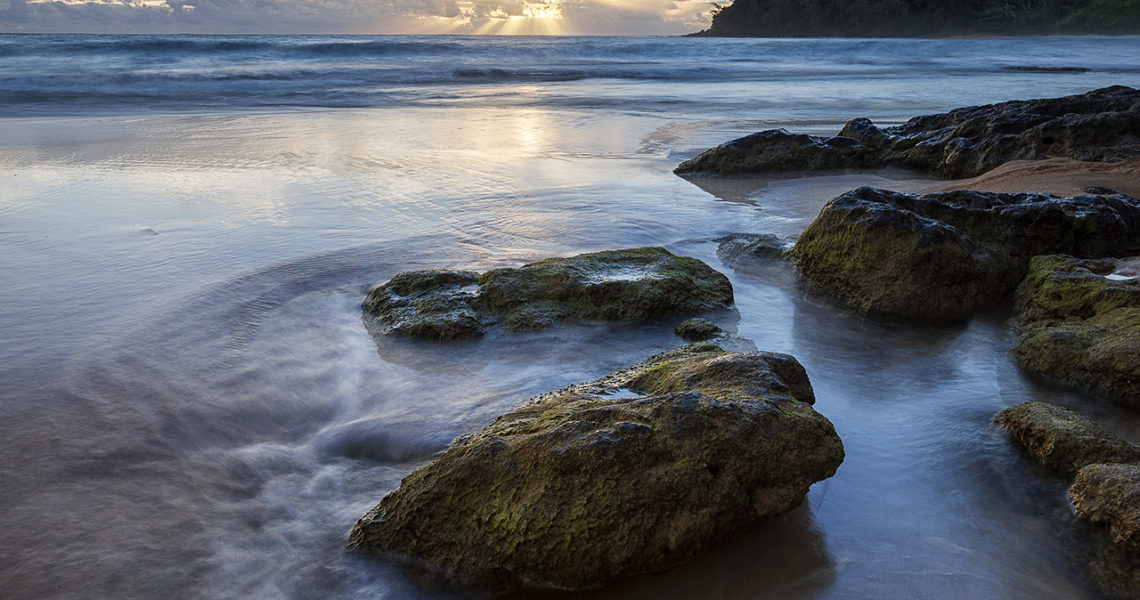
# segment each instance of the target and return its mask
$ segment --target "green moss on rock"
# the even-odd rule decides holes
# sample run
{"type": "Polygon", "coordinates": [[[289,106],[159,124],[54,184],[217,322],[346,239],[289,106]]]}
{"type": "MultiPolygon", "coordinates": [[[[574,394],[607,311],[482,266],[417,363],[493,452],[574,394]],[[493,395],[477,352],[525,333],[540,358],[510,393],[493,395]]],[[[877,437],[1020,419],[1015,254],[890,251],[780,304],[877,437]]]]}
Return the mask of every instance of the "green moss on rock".
{"type": "Polygon", "coordinates": [[[1140,462],[1140,449],[1114,435],[1093,421],[1062,407],[1041,402],[1029,402],[1000,411],[993,421],[1007,431],[1020,443],[1033,458],[1046,467],[1061,474],[1072,474],[1088,464],[1104,462],[1140,462]]]}
{"type": "Polygon", "coordinates": [[[843,459],[843,447],[831,424],[810,406],[814,399],[805,371],[791,356],[767,353],[728,353],[711,344],[694,344],[653,358],[600,380],[547,393],[504,415],[480,432],[460,437],[433,463],[412,473],[354,526],[349,545],[368,552],[401,556],[428,565],[462,582],[484,584],[497,593],[525,587],[592,589],[619,578],[670,568],[799,503],[812,483],[832,475],[843,459]]]}
{"type": "Polygon", "coordinates": [[[1134,269],[1140,258],[1084,260],[1062,255],[1050,255],[1032,258],[1028,275],[1015,294],[1018,341],[1013,353],[1024,368],[1067,385],[1087,389],[1122,405],[1140,409],[1140,281],[1134,278],[1121,279],[1113,273],[1134,269]]]}
{"type": "Polygon", "coordinates": [[[676,256],[662,248],[653,247],[599,252],[566,258],[552,258],[515,268],[496,269],[482,274],[460,271],[419,271],[400,274],[370,293],[362,308],[387,326],[385,332],[447,340],[481,335],[488,326],[497,323],[512,331],[544,329],[562,319],[590,319],[612,321],[643,321],[731,306],[734,297],[729,279],[695,258],[676,256]]]}
{"type": "Polygon", "coordinates": [[[1107,528],[1107,535],[1098,540],[1099,545],[1096,558],[1092,565],[1092,574],[1098,585],[1110,596],[1116,598],[1140,598],[1140,510],[1140,464],[1091,464],[1081,469],[1067,493],[1077,515],[1107,528]]]}
{"type": "Polygon", "coordinates": [[[967,191],[912,195],[865,187],[848,192],[830,201],[798,240],[791,253],[806,284],[862,312],[920,320],[961,319],[1010,295],[1025,275],[1031,255],[1047,252],[1066,252],[1095,258],[1140,250],[1140,200],[1122,195],[1063,198],[1040,194],[1001,194],[967,191]]]}

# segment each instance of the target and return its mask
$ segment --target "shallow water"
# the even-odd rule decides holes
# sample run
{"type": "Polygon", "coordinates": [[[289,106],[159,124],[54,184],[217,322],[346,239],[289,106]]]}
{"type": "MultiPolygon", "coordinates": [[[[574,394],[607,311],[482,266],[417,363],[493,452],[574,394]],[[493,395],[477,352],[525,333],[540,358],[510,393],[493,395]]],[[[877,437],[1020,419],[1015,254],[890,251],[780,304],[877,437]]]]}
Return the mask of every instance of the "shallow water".
{"type": "MultiPolygon", "coordinates": [[[[1032,381],[1010,359],[1009,315],[1000,309],[958,326],[920,329],[861,319],[799,291],[793,269],[778,260],[729,270],[715,258],[716,238],[738,230],[796,236],[830,197],[864,183],[907,191],[931,184],[904,172],[686,182],[669,171],[697,150],[770,124],[833,132],[848,118],[867,114],[891,123],[918,113],[1017,97],[1062,95],[1113,83],[1138,83],[1119,64],[1140,64],[1137,47],[1114,39],[903,42],[623,40],[491,40],[412,38],[444,49],[416,48],[432,66],[461,60],[469,68],[517,64],[518,43],[541,46],[542,68],[559,61],[558,48],[616,71],[643,71],[650,56],[662,77],[494,81],[483,87],[417,83],[406,102],[346,109],[294,101],[274,110],[220,87],[224,110],[207,110],[168,85],[166,100],[8,102],[0,131],[0,332],[0,585],[11,598],[229,598],[445,598],[466,596],[417,579],[391,564],[346,553],[343,540],[355,519],[456,435],[481,427],[514,404],[555,387],[592,379],[680,343],[671,325],[574,324],[544,332],[449,344],[373,338],[358,307],[368,289],[402,270],[433,267],[481,269],[606,248],[658,245],[700,258],[731,276],[738,308],[708,316],[764,349],[792,353],[808,368],[822,412],[836,424],[848,456],[835,477],[815,486],[802,507],[690,565],[585,596],[601,598],[1093,598],[1079,554],[1083,534],[1064,501],[1066,482],[1031,465],[989,422],[998,409],[1035,398],[1075,407],[1135,441],[1140,435],[1136,421],[1109,405],[1032,381]],[[1080,74],[1006,71],[999,66],[1059,62],[1092,69],[1080,74]],[[727,74],[698,81],[686,75],[702,60],[692,44],[712,54],[727,74]],[[871,61],[851,78],[821,75],[839,45],[844,72],[871,61]],[[758,76],[755,48],[791,58],[758,76]],[[978,68],[930,70],[948,60],[978,68]],[[794,68],[816,63],[814,77],[794,68]]],[[[59,43],[91,44],[90,38],[64,35],[59,43]]],[[[74,83],[62,59],[56,79],[74,83]]]]}

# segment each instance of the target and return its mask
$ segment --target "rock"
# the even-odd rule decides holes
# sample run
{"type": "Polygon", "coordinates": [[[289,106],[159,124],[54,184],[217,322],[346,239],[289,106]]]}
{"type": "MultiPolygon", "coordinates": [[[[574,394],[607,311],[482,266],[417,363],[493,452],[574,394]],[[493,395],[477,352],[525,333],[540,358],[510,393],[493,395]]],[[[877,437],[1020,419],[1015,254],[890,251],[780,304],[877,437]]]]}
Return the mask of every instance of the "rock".
{"type": "Polygon", "coordinates": [[[884,166],[882,161],[871,148],[850,137],[834,137],[826,138],[801,134],[792,134],[782,128],[757,133],[725,143],[682,163],[673,171],[678,174],[703,174],[734,175],[765,172],[804,170],[858,169],[877,168],[884,166]]]}
{"type": "Polygon", "coordinates": [[[878,129],[868,119],[856,119],[846,124],[837,137],[827,138],[793,134],[780,130],[762,132],[723,144],[681,164],[674,172],[731,175],[803,169],[867,168],[892,165],[921,170],[943,178],[967,178],[977,176],[1011,160],[1067,157],[1085,161],[1117,161],[1140,156],[1140,91],[1120,85],[1067,97],[1018,101],[956,109],[946,113],[916,117],[899,126],[878,129]]]}
{"type": "Polygon", "coordinates": [[[1085,388],[1122,405],[1140,409],[1140,278],[1140,258],[1084,260],[1064,255],[1046,255],[1032,258],[1028,275],[1015,294],[1018,341],[1013,353],[1024,368],[1070,386],[1085,388]]]}
{"type": "Polygon", "coordinates": [[[681,323],[674,329],[674,333],[689,342],[704,341],[708,340],[725,333],[723,329],[708,319],[698,318],[687,320],[681,323]]]}
{"type": "Polygon", "coordinates": [[[1140,464],[1091,464],[1081,469],[1068,493],[1076,514],[1098,524],[1106,526],[1109,534],[1100,540],[1096,559],[1092,566],[1093,578],[1106,593],[1115,598],[1140,598],[1140,536],[1137,532],[1140,527],[1140,464]]]}
{"type": "Polygon", "coordinates": [[[400,273],[370,293],[363,305],[364,310],[375,315],[387,326],[386,333],[446,340],[475,337],[484,334],[484,324],[471,307],[478,281],[478,273],[463,271],[429,270],[400,273]]]}
{"type": "Polygon", "coordinates": [[[500,417],[482,431],[457,438],[437,460],[411,474],[352,527],[349,546],[369,552],[401,557],[469,584],[482,584],[499,594],[527,586],[574,590],[596,588],[616,579],[669,568],[798,505],[812,483],[831,476],[843,460],[843,447],[830,422],[811,408],[814,396],[804,369],[792,356],[762,352],[728,353],[709,343],[687,345],[592,383],[569,387],[540,396],[500,417]]]}
{"type": "Polygon", "coordinates": [[[862,187],[832,199],[800,237],[791,252],[801,276],[809,288],[828,294],[863,313],[921,320],[959,319],[1008,296],[1025,276],[1030,256],[1044,252],[1064,252],[1096,257],[1140,250],[1140,200],[1122,195],[1063,198],[1042,194],[1006,194],[972,191],[958,191],[916,195],[862,187]]]}
{"type": "Polygon", "coordinates": [[[378,318],[386,327],[385,332],[444,340],[479,336],[488,327],[499,322],[511,331],[542,329],[562,319],[592,319],[612,321],[647,321],[669,316],[728,307],[733,303],[732,288],[728,278],[696,259],[676,256],[661,248],[640,248],[599,252],[567,258],[552,258],[515,268],[496,269],[482,274],[462,271],[419,271],[401,274],[371,292],[363,305],[365,312],[378,318]]]}
{"type": "Polygon", "coordinates": [[[1140,462],[1140,448],[1117,437],[1090,419],[1061,407],[1041,402],[1029,402],[1000,411],[993,421],[1013,436],[1037,462],[1058,473],[1070,475],[1089,464],[1104,462],[1140,462]]]}
{"type": "Polygon", "coordinates": [[[782,258],[791,247],[791,243],[775,235],[763,234],[735,233],[718,239],[717,257],[727,266],[735,268],[746,262],[758,259],[782,258]]]}

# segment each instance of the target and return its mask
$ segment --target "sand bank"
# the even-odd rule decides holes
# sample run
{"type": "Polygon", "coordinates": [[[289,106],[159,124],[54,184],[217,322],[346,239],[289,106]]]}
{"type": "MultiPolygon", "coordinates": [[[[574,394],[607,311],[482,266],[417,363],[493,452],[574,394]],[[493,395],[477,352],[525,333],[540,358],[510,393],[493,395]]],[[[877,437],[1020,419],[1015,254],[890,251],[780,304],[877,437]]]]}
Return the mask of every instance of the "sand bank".
{"type": "Polygon", "coordinates": [[[942,182],[924,191],[940,191],[968,189],[1008,193],[1023,192],[1039,192],[1070,196],[1082,194],[1087,186],[1098,186],[1140,197],[1140,159],[1112,163],[1084,162],[1066,158],[1054,158],[1034,161],[1012,161],[974,178],[942,182]]]}

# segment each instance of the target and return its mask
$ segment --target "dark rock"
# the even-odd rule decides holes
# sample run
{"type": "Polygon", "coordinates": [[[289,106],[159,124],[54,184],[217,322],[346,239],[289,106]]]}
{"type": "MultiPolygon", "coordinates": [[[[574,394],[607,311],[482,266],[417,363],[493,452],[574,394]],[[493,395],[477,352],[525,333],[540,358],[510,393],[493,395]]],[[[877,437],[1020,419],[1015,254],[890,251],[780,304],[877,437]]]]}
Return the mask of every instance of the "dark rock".
{"type": "Polygon", "coordinates": [[[865,313],[925,320],[962,318],[1009,295],[1025,275],[1031,255],[1046,252],[1063,252],[1095,257],[1140,251],[1140,200],[1123,195],[1064,198],[1041,194],[1005,194],[971,191],[959,191],[920,195],[905,194],[863,187],[831,200],[799,239],[791,252],[805,284],[865,313]]]}
{"type": "Polygon", "coordinates": [[[1083,187],[1083,191],[1089,194],[1098,195],[1119,195],[1120,192],[1101,186],[1088,186],[1084,188],[1083,187]]]}
{"type": "Polygon", "coordinates": [[[707,342],[674,350],[592,383],[566,388],[541,396],[498,418],[481,432],[460,437],[433,463],[414,472],[353,526],[349,545],[362,551],[406,558],[463,582],[487,585],[494,592],[508,592],[523,587],[551,587],[568,590],[596,588],[616,579],[670,568],[800,503],[812,483],[832,475],[843,459],[843,447],[830,422],[811,408],[814,398],[806,373],[792,356],[768,353],[728,353],[707,342]]]}
{"type": "Polygon", "coordinates": [[[1122,405],[1140,409],[1140,278],[1140,258],[1084,260],[1062,255],[1033,257],[1028,275],[1015,294],[1018,342],[1013,352],[1024,368],[1071,386],[1085,388],[1122,405]]]}
{"type": "Polygon", "coordinates": [[[1102,536],[1092,570],[1094,580],[1111,598],[1140,598],[1140,486],[1140,464],[1091,464],[1081,469],[1068,493],[1076,514],[1108,528],[1107,536],[1102,536]]]}
{"type": "Polygon", "coordinates": [[[994,422],[1007,431],[1021,444],[1034,459],[1049,469],[1069,476],[1089,464],[1105,462],[1140,462],[1140,448],[1117,437],[1090,419],[1061,407],[1041,402],[1029,402],[1000,411],[995,417],[994,422]]]}
{"type": "Polygon", "coordinates": [[[734,268],[745,262],[757,259],[783,258],[793,244],[775,235],[769,234],[758,234],[736,233],[718,239],[719,245],[717,251],[717,257],[727,266],[734,268]]]}
{"type": "Polygon", "coordinates": [[[499,322],[511,331],[542,329],[561,319],[575,318],[614,321],[646,321],[668,316],[728,307],[734,302],[729,279],[697,259],[676,256],[661,248],[641,248],[585,254],[573,257],[548,259],[516,268],[497,269],[481,274],[451,271],[420,271],[400,274],[371,292],[362,307],[377,318],[388,328],[385,332],[446,340],[482,335],[486,327],[499,322]]]}
{"type": "Polygon", "coordinates": [[[723,144],[681,164],[674,172],[731,175],[800,169],[873,168],[884,165],[894,165],[924,171],[943,178],[964,178],[977,176],[1011,160],[1066,157],[1084,161],[1117,161],[1140,156],[1140,91],[1119,85],[1068,97],[1007,102],[990,105],[959,108],[946,113],[916,117],[899,126],[878,129],[867,118],[850,121],[835,138],[826,138],[790,134],[782,130],[766,131],[723,144]]]}
{"type": "Polygon", "coordinates": [[[683,339],[692,342],[709,340],[721,334],[725,333],[723,329],[708,319],[698,318],[687,320],[681,323],[674,329],[674,333],[683,339]]]}
{"type": "Polygon", "coordinates": [[[781,128],[757,133],[725,143],[684,162],[673,171],[678,174],[703,174],[734,175],[763,172],[808,170],[856,169],[877,168],[885,166],[874,150],[849,137],[835,137],[825,138],[801,134],[792,134],[781,128]]]}

